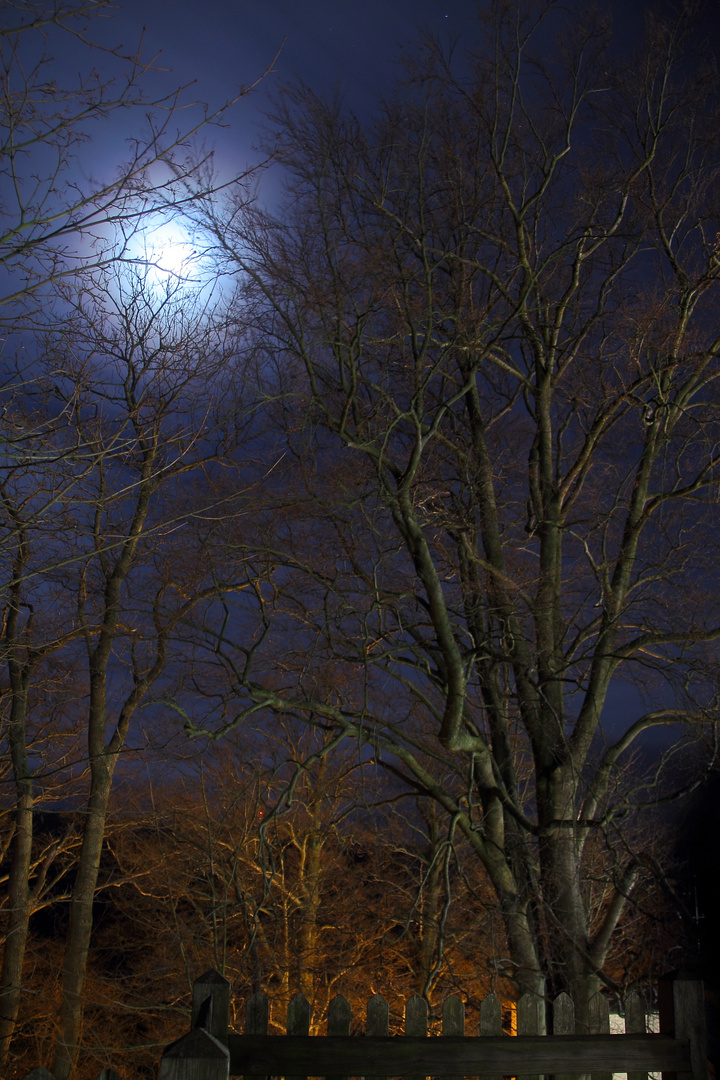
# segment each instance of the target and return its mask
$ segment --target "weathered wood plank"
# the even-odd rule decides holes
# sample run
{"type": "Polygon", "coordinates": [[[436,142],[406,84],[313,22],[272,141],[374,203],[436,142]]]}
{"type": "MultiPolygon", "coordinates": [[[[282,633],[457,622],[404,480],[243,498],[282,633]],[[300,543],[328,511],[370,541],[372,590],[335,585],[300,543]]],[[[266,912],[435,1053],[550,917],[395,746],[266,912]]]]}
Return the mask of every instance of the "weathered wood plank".
{"type": "Polygon", "coordinates": [[[685,1071],[692,1074],[693,1080],[707,1080],[708,1075],[706,1019],[704,989],[702,981],[680,971],[659,980],[660,1030],[674,1036],[676,1040],[688,1042],[690,1047],[690,1068],[685,1071]]]}
{"type": "Polygon", "coordinates": [[[444,1000],[442,1011],[442,1033],[443,1037],[454,1036],[464,1036],[465,1030],[465,1007],[463,1002],[459,995],[453,995],[444,1000]]]}
{"type": "Polygon", "coordinates": [[[263,992],[256,992],[246,1001],[244,1032],[248,1035],[267,1035],[269,1023],[269,999],[263,992]]]}
{"type": "MultiPolygon", "coordinates": [[[[543,999],[535,995],[526,993],[517,1001],[517,1026],[518,1036],[537,1036],[545,1034],[545,1003],[543,999]]],[[[542,1074],[533,1073],[521,1075],[517,1080],[542,1080],[542,1074]]]]}
{"type": "Polygon", "coordinates": [[[645,1034],[647,1031],[647,1024],[645,1003],[641,995],[634,991],[627,996],[625,1003],[625,1034],[645,1034]]]}
{"type": "Polygon", "coordinates": [[[342,995],[336,995],[330,1002],[328,1010],[327,1029],[328,1036],[342,1037],[350,1035],[350,1031],[352,1015],[350,1002],[342,995]]]}
{"type": "Polygon", "coordinates": [[[450,1037],[439,1039],[406,1036],[402,1038],[365,1037],[361,1039],[239,1036],[231,1033],[229,1037],[233,1073],[243,1074],[252,1072],[283,1077],[291,1071],[313,1076],[324,1076],[341,1068],[348,1076],[366,1076],[372,1074],[442,1076],[457,1074],[477,1076],[489,1073],[516,1076],[529,1071],[547,1073],[626,1072],[632,1070],[689,1072],[689,1046],[662,1035],[629,1035],[534,1037],[450,1037]]]}
{"type": "Polygon", "coordinates": [[[368,1000],[366,1016],[366,1036],[373,1037],[387,1037],[389,1030],[389,1006],[385,999],[380,995],[375,995],[368,1000]]]}
{"type": "MultiPolygon", "coordinates": [[[[494,993],[489,993],[480,1004],[479,1035],[483,1037],[492,1036],[498,1037],[502,1035],[502,1007],[500,1001],[494,993]]],[[[482,1073],[478,1080],[502,1080],[502,1074],[482,1073]]]]}
{"type": "Polygon", "coordinates": [[[517,1001],[517,1019],[518,1035],[535,1036],[545,1034],[545,1003],[543,999],[535,995],[526,993],[517,1001]]]}
{"type": "Polygon", "coordinates": [[[500,1001],[494,993],[489,993],[480,1004],[479,1036],[498,1036],[502,1035],[502,1009],[500,1001]]]}
{"type": "MultiPolygon", "coordinates": [[[[350,1002],[342,995],[337,995],[329,1002],[327,1025],[327,1036],[332,1037],[349,1037],[352,1015],[350,1002]]],[[[343,1074],[337,1073],[327,1074],[326,1080],[349,1080],[343,1074]]]]}
{"type": "MultiPolygon", "coordinates": [[[[625,1034],[645,1034],[647,1030],[647,1024],[645,1003],[643,999],[638,993],[633,991],[625,1000],[625,1034]]],[[[648,1080],[647,1072],[631,1071],[628,1075],[628,1080],[648,1080]]]]}
{"type": "MultiPolygon", "coordinates": [[[[609,1004],[607,999],[602,993],[597,993],[591,1000],[589,1004],[589,1023],[590,1029],[589,1034],[610,1035],[609,1004]]],[[[600,1072],[596,1070],[593,1074],[593,1080],[613,1080],[611,1072],[600,1072]]]]}
{"type": "Polygon", "coordinates": [[[202,1027],[197,1027],[167,1047],[163,1053],[160,1067],[159,1080],[228,1080],[230,1069],[229,1053],[227,1047],[202,1027]]]}
{"type": "Polygon", "coordinates": [[[287,1016],[287,1036],[309,1036],[310,1014],[310,1008],[309,1003],[302,993],[298,993],[291,1000],[288,1005],[287,1016]]]}
{"type": "Polygon", "coordinates": [[[405,1007],[404,1030],[405,1036],[416,1037],[425,1037],[427,1034],[428,1018],[428,1009],[427,1002],[420,995],[414,994],[407,1002],[405,1007]]]}
{"type": "MultiPolygon", "coordinates": [[[[298,993],[288,1004],[286,1032],[288,1036],[299,1037],[303,1040],[309,1036],[310,1014],[310,1004],[302,993],[298,993]]],[[[285,1073],[285,1080],[307,1080],[307,1073],[303,1070],[298,1074],[290,1062],[291,1074],[285,1073]]],[[[268,1075],[269,1071],[263,1067],[260,1071],[268,1075]]]]}
{"type": "MultiPolygon", "coordinates": [[[[387,1037],[389,1032],[389,1005],[382,995],[373,995],[367,1003],[366,1016],[366,1037],[387,1037]]],[[[388,1080],[384,1075],[366,1075],[366,1080],[388,1080]]]]}
{"type": "MultiPolygon", "coordinates": [[[[575,1019],[574,1004],[571,997],[566,992],[560,992],[552,1004],[552,1030],[553,1036],[575,1035],[575,1019]]],[[[554,1080],[576,1080],[571,1074],[558,1073],[554,1080]]]]}
{"type": "MultiPolygon", "coordinates": [[[[465,1006],[459,995],[453,995],[444,1000],[442,1011],[442,1037],[463,1037],[465,1032],[465,1006]]],[[[462,1076],[451,1076],[450,1080],[462,1080],[462,1076]]]]}
{"type": "MultiPolygon", "coordinates": [[[[246,1001],[244,1030],[246,1035],[259,1035],[266,1036],[268,1032],[269,1020],[269,998],[259,990],[246,1001]]],[[[264,1075],[249,1075],[243,1080],[265,1080],[264,1075]]]]}
{"type": "MultiPolygon", "coordinates": [[[[425,1038],[427,1034],[428,1020],[428,1009],[427,1002],[416,993],[407,1002],[405,1007],[404,1028],[405,1037],[425,1038]]],[[[426,1073],[413,1073],[407,1075],[405,1080],[425,1080],[426,1073]]]]}
{"type": "Polygon", "coordinates": [[[591,1029],[589,1034],[609,1034],[610,1030],[609,1013],[609,1006],[607,998],[602,993],[598,993],[590,1000],[589,1007],[589,1020],[591,1029]]]}
{"type": "Polygon", "coordinates": [[[553,1003],[553,1035],[575,1035],[575,1023],[574,1004],[570,996],[567,993],[563,992],[558,995],[553,1003]]]}
{"type": "Polygon", "coordinates": [[[231,990],[231,982],[214,969],[210,969],[194,981],[193,987],[191,1027],[201,1026],[216,1038],[223,1042],[227,1040],[231,990]]]}

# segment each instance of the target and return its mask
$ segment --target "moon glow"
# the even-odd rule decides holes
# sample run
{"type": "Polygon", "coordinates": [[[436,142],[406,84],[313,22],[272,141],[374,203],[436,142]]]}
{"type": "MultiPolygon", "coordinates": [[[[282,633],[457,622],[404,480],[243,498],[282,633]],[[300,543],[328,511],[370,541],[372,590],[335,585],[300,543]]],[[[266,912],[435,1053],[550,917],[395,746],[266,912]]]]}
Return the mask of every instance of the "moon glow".
{"type": "Polygon", "coordinates": [[[174,282],[191,282],[199,276],[199,254],[187,232],[175,224],[166,222],[142,237],[142,250],[136,261],[146,266],[149,280],[155,285],[166,285],[174,282]]]}

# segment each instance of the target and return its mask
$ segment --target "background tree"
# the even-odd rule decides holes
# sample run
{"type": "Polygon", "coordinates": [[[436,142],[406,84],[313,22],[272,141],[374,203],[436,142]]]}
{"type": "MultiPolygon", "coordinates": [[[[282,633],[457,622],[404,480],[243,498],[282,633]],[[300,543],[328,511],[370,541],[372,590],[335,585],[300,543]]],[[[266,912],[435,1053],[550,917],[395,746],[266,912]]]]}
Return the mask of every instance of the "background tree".
{"type": "Polygon", "coordinates": [[[196,603],[216,590],[203,574],[200,551],[191,552],[184,537],[185,558],[181,562],[165,541],[187,518],[181,479],[192,471],[206,470],[217,457],[218,440],[212,386],[228,361],[226,326],[215,323],[205,296],[174,280],[153,289],[151,271],[128,276],[125,272],[91,285],[77,304],[68,327],[52,335],[48,355],[64,364],[57,371],[73,399],[80,437],[94,466],[71,513],[81,543],[87,545],[86,557],[73,581],[79,631],[85,646],[88,696],[86,724],[90,782],[82,847],[73,891],[65,950],[60,1031],[53,1068],[58,1080],[70,1076],[79,1043],[83,985],[92,925],[92,913],[113,773],[135,713],[164,671],[177,627],[196,603]]]}
{"type": "Polygon", "coordinates": [[[707,574],[717,555],[712,530],[718,476],[717,425],[718,162],[716,81],[712,73],[683,77],[683,25],[650,24],[646,53],[626,67],[609,55],[606,27],[564,20],[553,53],[548,50],[554,4],[528,16],[509,4],[492,12],[481,48],[458,69],[431,43],[370,126],[301,88],[283,94],[275,127],[287,175],[288,200],[276,219],[239,201],[203,205],[220,255],[241,277],[237,309],[254,322],[255,349],[268,396],[285,395],[273,414],[294,468],[293,520],[257,529],[254,551],[285,555],[264,593],[233,598],[237,633],[222,632],[222,651],[245,707],[214,736],[259,708],[292,716],[355,740],[449,814],[491,879],[507,935],[510,973],[521,992],[572,992],[580,1032],[592,1024],[592,1000],[601,984],[614,985],[605,965],[615,930],[644,873],[628,824],[635,806],[657,806],[663,783],[644,791],[622,781],[629,751],[649,728],[675,723],[694,740],[716,719],[715,651],[720,629],[707,574]],[[607,712],[610,688],[635,682],[646,702],[627,723],[607,712]],[[612,882],[601,897],[592,885],[599,859],[612,882]],[[247,627],[254,617],[264,629],[249,648],[247,627]],[[282,641],[286,658],[280,674],[271,659],[282,641]]]}
{"type": "MultiPolygon", "coordinates": [[[[226,443],[221,429],[222,380],[230,380],[231,336],[211,301],[212,285],[157,277],[153,268],[96,271],[57,297],[54,322],[43,336],[23,403],[26,413],[36,396],[35,417],[44,409],[55,438],[48,464],[36,439],[34,468],[10,460],[4,478],[8,538],[16,534],[23,565],[15,558],[5,642],[13,703],[8,725],[19,801],[9,887],[9,935],[5,952],[6,1038],[10,1036],[22,993],[23,950],[34,899],[31,892],[32,814],[36,783],[29,761],[25,718],[14,715],[32,692],[43,659],[58,654],[67,672],[76,671],[73,706],[75,730],[82,731],[87,745],[75,763],[75,801],[85,788],[77,767],[85,760],[89,784],[65,944],[59,1038],[53,1067],[57,1077],[69,1075],[78,1052],[83,990],[96,890],[113,774],[136,714],[161,676],[171,679],[167,663],[180,650],[178,628],[194,605],[217,590],[202,565],[202,541],[188,525],[194,520],[232,513],[239,501],[215,496],[211,473],[226,443]],[[196,499],[184,480],[195,472],[204,474],[203,499],[196,499]],[[34,512],[38,502],[46,504],[52,488],[53,518],[34,512]],[[39,463],[45,467],[46,484],[33,484],[39,463]],[[16,630],[19,612],[32,613],[16,630]]],[[[12,555],[9,538],[3,554],[12,555]]]]}
{"type": "MultiPolygon", "coordinates": [[[[153,982],[157,1001],[189,992],[196,966],[213,961],[233,981],[237,1028],[242,1027],[242,1002],[260,987],[270,996],[272,1022],[281,1031],[289,999],[301,988],[311,1003],[313,1031],[324,1031],[328,1005],[335,993],[345,993],[360,1017],[372,992],[383,992],[391,1006],[394,1026],[401,1032],[404,1002],[413,988],[424,989],[432,1009],[460,984],[474,1007],[490,988],[489,938],[477,932],[484,906],[483,883],[457,871],[440,844],[430,845],[418,814],[406,815],[392,796],[368,806],[361,770],[350,748],[323,753],[322,739],[285,728],[268,741],[266,732],[247,729],[192,761],[184,751],[177,773],[152,786],[153,815],[148,813],[148,791],[141,782],[132,786],[133,798],[120,800],[118,821],[125,819],[130,827],[116,830],[110,844],[123,884],[112,896],[121,917],[109,920],[101,938],[107,948],[120,925],[124,940],[147,933],[146,957],[134,974],[139,999],[153,982]],[[445,947],[434,952],[434,980],[428,989],[422,965],[426,925],[432,924],[445,947]],[[438,851],[441,885],[423,889],[438,851]],[[263,746],[262,765],[250,747],[263,746]],[[137,925],[139,911],[147,930],[137,925]]],[[[456,845],[452,855],[464,864],[462,846],[456,845]]]]}
{"type": "MultiPolygon", "coordinates": [[[[38,871],[32,824],[39,774],[59,761],[28,723],[50,665],[57,662],[69,673],[78,666],[77,642],[86,642],[90,693],[92,798],[72,907],[75,914],[66,959],[65,1027],[76,1035],[94,881],[112,769],[130,716],[163,665],[173,619],[163,605],[173,588],[169,580],[155,592],[157,604],[135,640],[146,640],[155,616],[157,671],[140,658],[141,644],[122,660],[116,646],[126,631],[117,625],[118,608],[128,601],[127,582],[155,489],[177,478],[182,466],[154,476],[152,462],[172,445],[182,454],[207,432],[203,418],[195,433],[178,428],[153,446],[152,424],[140,434],[154,393],[159,415],[182,390],[180,374],[171,390],[170,355],[181,356],[189,325],[208,315],[184,294],[185,320],[177,319],[172,347],[147,343],[177,298],[177,279],[146,268],[159,257],[148,237],[170,222],[186,196],[189,177],[211,189],[209,157],[194,138],[225,116],[245,90],[213,107],[189,100],[182,87],[158,90],[160,76],[136,44],[128,50],[103,44],[104,0],[61,3],[21,0],[5,7],[0,20],[0,300],[5,331],[2,380],[2,515],[0,595],[3,607],[3,664],[7,664],[9,704],[6,732],[16,788],[8,878],[7,927],[0,991],[0,1061],[5,1059],[20,1007],[29,918],[42,905],[51,852],[62,851],[54,841],[38,871]],[[103,319],[121,333],[146,335],[128,349],[150,347],[143,370],[126,369],[123,388],[101,388],[118,351],[90,378],[88,355],[101,346],[103,319]],[[136,681],[121,713],[119,734],[106,756],[101,730],[108,665],[128,663],[136,681]],[[124,470],[128,481],[145,435],[146,471],[139,478],[137,514],[125,520],[128,501],[104,486],[124,470]],[[125,267],[125,299],[132,309],[121,330],[117,323],[118,267],[125,267]],[[97,138],[103,122],[112,124],[114,143],[124,149],[103,153],[97,138]],[[117,510],[115,538],[102,535],[117,510]],[[46,333],[49,311],[63,328],[46,333]],[[95,343],[89,343],[88,324],[95,318],[95,343]],[[125,410],[126,427],[116,421],[115,409],[125,410]],[[96,586],[106,600],[98,608],[96,586]]],[[[49,714],[58,718],[62,687],[49,714]]]]}

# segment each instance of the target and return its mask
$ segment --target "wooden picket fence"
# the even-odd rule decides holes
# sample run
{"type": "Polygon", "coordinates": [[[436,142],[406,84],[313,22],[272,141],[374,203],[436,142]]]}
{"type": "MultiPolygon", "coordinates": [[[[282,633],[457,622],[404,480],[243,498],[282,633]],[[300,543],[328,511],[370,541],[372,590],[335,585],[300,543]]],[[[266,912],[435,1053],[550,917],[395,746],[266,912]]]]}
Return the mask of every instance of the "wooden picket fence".
{"type": "MultiPolygon", "coordinates": [[[[43,1067],[36,1067],[25,1076],[22,1080],[55,1080],[53,1074],[47,1069],[43,1067]]],[[[121,1080],[121,1078],[114,1069],[102,1069],[95,1080],[121,1080]]]]}
{"type": "MultiPolygon", "coordinates": [[[[194,982],[190,1030],[163,1051],[159,1080],[222,1080],[239,1075],[251,1080],[275,1077],[296,1080],[318,1077],[340,1080],[356,1077],[379,1080],[402,1076],[411,1080],[447,1076],[455,1080],[470,1077],[493,1080],[509,1077],[538,1080],[545,1076],[566,1080],[577,1074],[594,1074],[594,1080],[611,1080],[613,1073],[628,1073],[628,1080],[647,1080],[647,1072],[662,1073],[665,1080],[708,1080],[707,1045],[703,983],[679,973],[662,980],[659,987],[660,1034],[647,1034],[644,1002],[633,993],[625,1003],[625,1035],[610,1035],[607,999],[598,994],[592,1024],[595,1034],[575,1035],[574,1004],[565,993],[554,1000],[551,1012],[552,1034],[544,1034],[545,1009],[542,1000],[525,995],[517,1004],[517,1037],[502,1035],[501,1004],[493,993],[481,1002],[478,1035],[466,1035],[463,1001],[455,995],[445,1000],[442,1011],[442,1035],[428,1039],[428,1003],[416,994],[406,1002],[403,1037],[389,1037],[389,1004],[378,994],[368,1001],[364,1036],[351,1036],[352,1009],[346,998],[337,995],[329,1005],[326,1036],[310,1036],[310,1005],[301,993],[288,1004],[286,1036],[268,1035],[269,1003],[265,994],[256,994],[246,1002],[244,1035],[228,1031],[231,983],[212,968],[194,982]]],[[[46,1069],[34,1069],[23,1080],[55,1080],[46,1069]]],[[[102,1070],[96,1080],[121,1080],[113,1070],[102,1070]]]]}

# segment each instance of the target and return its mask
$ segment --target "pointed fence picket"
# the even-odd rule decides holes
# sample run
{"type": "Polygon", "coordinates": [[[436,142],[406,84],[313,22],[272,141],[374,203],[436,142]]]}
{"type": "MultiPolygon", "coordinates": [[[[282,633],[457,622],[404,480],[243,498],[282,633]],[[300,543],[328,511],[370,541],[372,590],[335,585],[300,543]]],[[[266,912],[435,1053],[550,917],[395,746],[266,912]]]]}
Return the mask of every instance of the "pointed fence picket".
{"type": "MultiPolygon", "coordinates": [[[[366,1037],[375,1038],[389,1038],[389,1005],[381,995],[375,995],[367,1002],[366,1015],[366,1037]]],[[[365,1080],[389,1080],[385,1076],[377,1075],[366,1076],[365,1080]]]]}
{"type": "MultiPolygon", "coordinates": [[[[489,993],[480,1004],[480,1014],[478,1030],[478,1035],[482,1037],[502,1037],[502,1006],[495,993],[489,993]]],[[[480,1080],[502,1080],[502,1073],[494,1073],[483,1071],[480,1076],[480,1080]]]]}
{"type": "MultiPolygon", "coordinates": [[[[632,992],[625,1001],[625,1034],[646,1034],[647,1028],[647,1022],[644,1002],[638,993],[632,992]]],[[[630,1070],[628,1074],[627,1080],[648,1080],[647,1072],[636,1071],[630,1070]]]]}
{"type": "MultiPolygon", "coordinates": [[[[465,1033],[465,1007],[461,998],[457,995],[452,995],[443,1002],[442,1013],[442,1037],[463,1037],[465,1033]]],[[[464,1080],[460,1075],[451,1075],[448,1080],[464,1080]]]]}
{"type": "MultiPolygon", "coordinates": [[[[426,1000],[416,994],[407,1000],[405,1007],[404,1032],[405,1037],[426,1039],[427,1035],[428,1021],[428,1008],[426,1000]]],[[[409,1073],[405,1080],[424,1080],[424,1074],[409,1073]]]]}
{"type": "MultiPolygon", "coordinates": [[[[703,983],[681,973],[660,982],[660,1034],[646,1034],[645,1006],[637,994],[631,994],[626,1001],[626,1035],[610,1035],[606,1000],[599,994],[592,1011],[593,1035],[576,1035],[573,1002],[561,993],[549,1009],[551,1034],[546,1034],[546,1011],[540,999],[521,998],[517,1005],[517,1037],[502,1035],[502,1005],[492,993],[481,1004],[477,1034],[466,1034],[464,1004],[458,996],[449,997],[443,1005],[441,1038],[428,1038],[428,1002],[415,994],[405,1005],[404,1036],[390,1038],[388,1003],[378,994],[368,1001],[364,1036],[350,1036],[352,1017],[349,1001],[339,995],[329,1004],[327,1036],[310,1036],[310,1005],[301,993],[288,1004],[285,1036],[268,1035],[269,1003],[264,994],[256,993],[247,1002],[243,1036],[228,1031],[231,983],[212,969],[194,983],[190,1031],[165,1049],[160,1065],[159,1080],[227,1080],[231,1076],[242,1076],[247,1080],[275,1077],[296,1080],[318,1077],[342,1080],[353,1077],[378,1080],[401,1076],[409,1080],[433,1077],[497,1079],[504,1077],[569,1079],[580,1074],[592,1074],[594,1080],[606,1080],[615,1072],[628,1073],[628,1080],[647,1080],[647,1072],[663,1072],[663,1080],[708,1080],[703,983]]],[[[49,1070],[36,1067],[23,1080],[55,1080],[49,1070]]],[[[102,1070],[96,1080],[121,1080],[113,1070],[102,1070]]]]}

